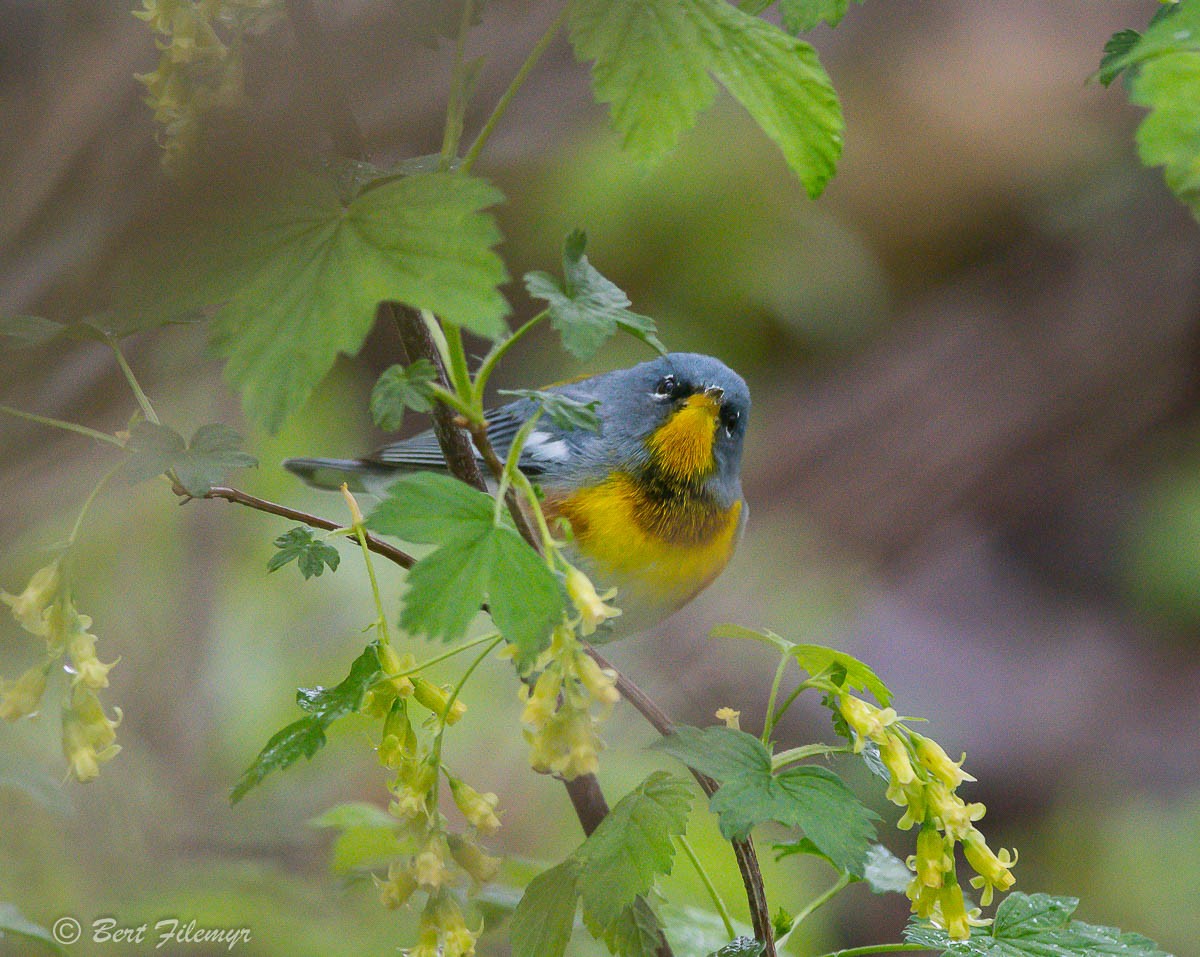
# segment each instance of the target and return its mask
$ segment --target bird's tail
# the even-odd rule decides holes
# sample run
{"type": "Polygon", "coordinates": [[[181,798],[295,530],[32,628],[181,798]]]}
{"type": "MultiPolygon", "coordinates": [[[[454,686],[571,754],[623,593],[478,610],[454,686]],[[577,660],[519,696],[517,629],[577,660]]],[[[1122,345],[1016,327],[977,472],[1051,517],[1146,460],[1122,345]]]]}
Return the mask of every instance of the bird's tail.
{"type": "Polygon", "coordinates": [[[351,491],[378,494],[389,484],[399,477],[396,469],[383,467],[355,459],[307,458],[294,458],[283,461],[284,467],[310,485],[322,489],[337,490],[344,482],[351,491]]]}

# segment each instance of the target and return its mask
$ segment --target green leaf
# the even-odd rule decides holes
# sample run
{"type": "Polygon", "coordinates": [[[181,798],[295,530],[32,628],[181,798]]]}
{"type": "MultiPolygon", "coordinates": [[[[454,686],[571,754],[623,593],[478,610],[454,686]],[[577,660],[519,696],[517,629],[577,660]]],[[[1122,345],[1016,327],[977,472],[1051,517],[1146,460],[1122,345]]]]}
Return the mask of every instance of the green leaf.
{"type": "Polygon", "coordinates": [[[168,472],[173,472],[179,483],[190,496],[203,496],[231,470],[257,466],[257,460],[247,453],[240,451],[241,437],[229,427],[221,424],[207,424],[197,429],[188,446],[176,431],[165,425],[142,421],[131,426],[128,447],[133,453],[120,472],[126,482],[135,483],[168,472]]]}
{"type": "Polygon", "coordinates": [[[654,910],[643,897],[638,897],[631,903],[622,908],[615,919],[606,926],[602,927],[589,918],[589,914],[585,908],[584,916],[594,937],[603,941],[611,953],[620,957],[656,957],[665,939],[662,924],[654,910]]]}
{"type": "Polygon", "coordinates": [[[549,869],[530,882],[512,917],[509,934],[513,957],[563,957],[571,935],[577,906],[580,863],[573,856],[555,867],[549,869]]]}
{"type": "Polygon", "coordinates": [[[670,874],[675,854],[674,837],[685,833],[691,801],[689,786],[683,781],[663,771],[654,771],[636,788],[618,802],[576,853],[581,865],[579,886],[585,917],[590,927],[608,928],[619,920],[636,920],[637,915],[623,915],[622,911],[650,889],[657,875],[670,874]]]}
{"type": "Polygon", "coordinates": [[[838,686],[871,692],[883,707],[889,705],[892,697],[889,689],[870,667],[851,655],[822,645],[794,643],[769,630],[755,630],[732,624],[716,626],[709,635],[714,638],[752,640],[768,644],[782,654],[792,656],[801,668],[813,676],[830,674],[838,686]]]}
{"type": "Polygon", "coordinates": [[[803,32],[808,32],[823,22],[834,28],[841,20],[849,8],[849,0],[779,0],[780,19],[784,30],[794,35],[803,32]]]}
{"type": "Polygon", "coordinates": [[[718,726],[701,729],[681,727],[652,746],[717,779],[721,785],[710,800],[710,809],[718,815],[720,830],[726,839],[745,839],[755,825],[769,820],[799,828],[838,869],[861,876],[870,839],[874,836],[873,813],[864,806],[834,773],[822,767],[796,766],[772,774],[771,754],[756,737],[737,730],[718,726]]]}
{"type": "Polygon", "coordinates": [[[295,559],[303,578],[319,577],[327,565],[331,572],[336,570],[340,562],[340,554],[335,547],[326,542],[315,538],[311,529],[303,526],[297,526],[275,539],[274,544],[278,550],[268,561],[268,572],[273,572],[295,559]]]}
{"type": "Polygon", "coordinates": [[[247,202],[181,237],[184,247],[156,249],[157,261],[149,261],[150,276],[134,276],[124,305],[147,325],[202,306],[219,306],[212,321],[212,345],[227,360],[226,377],[241,393],[248,418],[273,432],[304,404],[340,353],[356,354],[373,323],[378,302],[391,299],[431,311],[455,324],[492,338],[502,335],[507,305],[496,287],[507,279],[503,264],[491,248],[501,239],[493,218],[483,211],[501,200],[501,194],[486,182],[461,174],[433,173],[382,180],[344,200],[335,177],[307,174],[285,178],[253,202],[247,202]]]}
{"type": "Polygon", "coordinates": [[[9,316],[0,316],[0,336],[18,341],[9,344],[11,348],[27,348],[46,344],[66,332],[67,326],[57,321],[37,316],[27,315],[11,315],[9,316]]]}
{"type": "Polygon", "coordinates": [[[701,26],[712,57],[712,67],[719,79],[781,150],[790,167],[812,198],[819,196],[834,173],[842,145],[843,116],[836,93],[813,48],[764,21],[747,15],[723,0],[687,0],[694,17],[701,26]]]}
{"type": "Polygon", "coordinates": [[[273,771],[286,769],[303,757],[310,758],[325,744],[325,730],[336,720],[358,710],[366,690],[380,677],[381,672],[375,645],[371,643],[354,662],[346,678],[333,688],[298,689],[297,702],[308,715],[278,731],[267,743],[252,764],[242,775],[231,792],[231,803],[236,803],[273,771]]]}
{"type": "Polygon", "coordinates": [[[337,805],[309,822],[314,827],[339,831],[332,848],[330,867],[334,873],[344,874],[354,870],[375,865],[398,855],[405,850],[405,843],[397,836],[396,819],[378,806],[362,802],[351,802],[337,805]]]}
{"type": "Polygon", "coordinates": [[[497,524],[494,499],[449,476],[421,472],[402,478],[388,489],[388,497],[372,513],[367,523],[373,530],[422,544],[439,544],[438,548],[418,561],[410,571],[400,623],[408,631],[435,639],[452,640],[463,635],[485,601],[498,630],[517,648],[519,662],[528,662],[547,645],[551,629],[562,618],[563,601],[558,582],[539,555],[507,524],[497,524]]]}
{"type": "MultiPolygon", "coordinates": [[[[1167,185],[1177,197],[1190,207],[1194,215],[1200,216],[1200,48],[1185,51],[1165,53],[1143,63],[1131,83],[1131,100],[1151,111],[1138,128],[1136,140],[1142,162],[1149,166],[1162,166],[1167,185]]],[[[1196,42],[1200,42],[1200,22],[1193,28],[1196,42]]],[[[1185,20],[1184,15],[1171,18],[1171,23],[1185,20]]],[[[1194,19],[1200,19],[1200,8],[1189,8],[1198,11],[1194,19]]]]}
{"type": "Polygon", "coordinates": [[[530,272],[524,277],[527,290],[531,296],[548,302],[551,325],[561,334],[565,348],[579,359],[589,358],[620,328],[665,354],[665,348],[655,335],[656,327],[652,319],[629,312],[630,300],[621,289],[598,272],[584,254],[586,235],[577,229],[565,238],[563,253],[564,284],[545,272],[530,272]]]}
{"type": "Polygon", "coordinates": [[[906,941],[928,947],[951,957],[1102,957],[1170,957],[1153,942],[1140,934],[1124,933],[1114,928],[1092,925],[1071,918],[1079,902],[1074,898],[1012,892],[999,904],[993,924],[985,928],[973,928],[969,941],[952,941],[945,930],[913,917],[905,931],[906,941]]]}
{"type": "Polygon", "coordinates": [[[1097,78],[1102,85],[1107,86],[1111,84],[1113,80],[1126,69],[1126,57],[1141,39],[1141,35],[1137,30],[1127,29],[1114,33],[1106,42],[1103,48],[1103,54],[1097,74],[1097,78]]]}
{"type": "MultiPolygon", "coordinates": [[[[715,912],[689,905],[678,905],[666,902],[659,906],[665,925],[665,933],[676,957],[710,957],[716,951],[731,941],[723,921],[715,912]]],[[[734,919],[734,929],[737,937],[752,938],[752,931],[747,925],[734,919]]]]}
{"type": "Polygon", "coordinates": [[[741,936],[711,954],[710,957],[759,957],[765,951],[765,944],[750,937],[741,936]]]}
{"type": "Polygon", "coordinates": [[[9,936],[18,937],[44,945],[48,949],[64,956],[67,952],[58,942],[50,931],[25,917],[14,903],[0,901],[0,941],[9,936]]]}
{"type": "Polygon", "coordinates": [[[599,404],[599,400],[583,403],[560,394],[536,390],[519,389],[517,390],[498,390],[499,394],[515,396],[533,401],[540,407],[555,425],[565,430],[581,429],[594,432],[600,432],[600,418],[595,409],[599,404]]]}
{"type": "Polygon", "coordinates": [[[668,0],[575,0],[571,7],[570,38],[578,59],[593,61],[592,78],[596,101],[611,104],[611,119],[626,149],[639,160],[657,161],[675,146],[681,134],[693,125],[697,114],[711,104],[716,88],[708,73],[710,58],[688,5],[668,0]]]}
{"type": "Polygon", "coordinates": [[[382,373],[373,388],[370,399],[370,412],[376,424],[385,431],[398,431],[402,426],[405,409],[428,413],[433,407],[433,391],[432,386],[437,379],[436,369],[428,359],[421,358],[406,367],[401,365],[393,365],[382,373]]]}

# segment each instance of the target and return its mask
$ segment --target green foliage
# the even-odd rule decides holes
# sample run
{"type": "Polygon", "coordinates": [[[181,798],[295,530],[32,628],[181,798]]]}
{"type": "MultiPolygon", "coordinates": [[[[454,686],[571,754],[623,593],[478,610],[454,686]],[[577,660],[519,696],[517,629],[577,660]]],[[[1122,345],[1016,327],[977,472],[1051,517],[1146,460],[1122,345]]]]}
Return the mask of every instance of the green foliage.
{"type": "Polygon", "coordinates": [[[853,794],[835,773],[823,767],[795,766],[773,773],[771,753],[758,739],[742,731],[719,726],[701,729],[681,725],[676,732],[652,745],[717,780],[721,785],[711,798],[710,808],[718,817],[722,835],[731,840],[745,839],[756,824],[772,821],[800,829],[838,869],[861,877],[870,841],[874,837],[873,814],[853,794]]]}
{"type": "Polygon", "coordinates": [[[460,174],[433,173],[386,179],[344,201],[333,178],[301,174],[264,189],[263,197],[181,238],[189,254],[167,249],[127,296],[126,306],[146,323],[159,322],[202,306],[219,305],[212,321],[212,342],[217,352],[228,359],[226,378],[241,392],[248,417],[273,432],[306,401],[339,353],[356,353],[373,323],[379,301],[393,300],[426,309],[479,334],[495,338],[503,334],[506,304],[496,287],[507,278],[503,264],[491,248],[501,239],[492,217],[482,211],[500,201],[502,194],[484,181],[460,174]]]}
{"type": "Polygon", "coordinates": [[[1160,9],[1142,37],[1130,36],[1133,31],[1122,31],[1107,41],[1099,75],[1102,82],[1109,82],[1123,70],[1129,68],[1132,74],[1128,83],[1131,101],[1151,111],[1138,128],[1136,138],[1141,160],[1148,166],[1163,166],[1167,186],[1200,217],[1200,0],[1182,0],[1160,9]]]}
{"type": "Polygon", "coordinates": [[[710,104],[715,89],[709,74],[714,74],[780,148],[811,197],[819,195],[834,171],[841,148],[842,114],[834,89],[811,46],[721,0],[577,0],[572,8],[571,38],[579,58],[593,61],[593,83],[597,100],[611,104],[612,120],[628,149],[643,160],[657,160],[674,146],[680,134],[693,125],[696,114],[710,104]]]}
{"type": "Polygon", "coordinates": [[[653,320],[629,311],[630,301],[624,292],[595,269],[584,254],[587,234],[577,230],[567,236],[563,248],[563,284],[546,272],[529,272],[523,279],[530,295],[548,302],[551,325],[561,334],[564,347],[579,359],[589,358],[621,328],[663,354],[667,351],[656,335],[656,326],[653,320]]]}
{"type": "Polygon", "coordinates": [[[59,322],[38,316],[25,315],[0,316],[0,336],[17,341],[8,345],[13,348],[27,348],[47,344],[66,332],[68,327],[59,322]]]}
{"type": "Polygon", "coordinates": [[[950,957],[1097,957],[1170,957],[1150,940],[1139,934],[1124,933],[1114,928],[1091,925],[1071,918],[1079,902],[1075,898],[1013,892],[999,905],[993,924],[984,928],[974,928],[969,940],[951,941],[943,929],[913,919],[905,931],[905,939],[911,943],[921,944],[950,957]]]}
{"type": "Polygon", "coordinates": [[[530,882],[514,912],[510,927],[510,938],[513,957],[560,957],[565,951],[571,935],[578,903],[578,881],[580,862],[573,856],[558,865],[545,871],[530,882]]]}
{"type": "Polygon", "coordinates": [[[765,951],[765,944],[748,937],[740,936],[713,953],[710,957],[758,957],[765,951]]]}
{"type": "Polygon", "coordinates": [[[600,419],[596,410],[599,400],[583,403],[560,394],[537,390],[518,389],[520,390],[499,390],[499,394],[534,400],[554,424],[565,430],[581,429],[597,433],[600,429],[600,419]]]}
{"type": "Polygon", "coordinates": [[[370,412],[376,424],[385,431],[399,431],[402,425],[405,409],[421,412],[428,412],[434,407],[433,386],[437,379],[437,372],[431,361],[421,358],[407,366],[394,364],[382,373],[373,388],[370,399],[370,412]]]}
{"type": "Polygon", "coordinates": [[[814,677],[827,677],[838,687],[869,691],[885,707],[890,704],[892,696],[890,690],[869,666],[849,654],[817,644],[798,644],[783,638],[770,630],[756,630],[737,625],[728,624],[715,627],[710,634],[714,638],[760,641],[775,648],[783,655],[792,657],[802,669],[814,677]]]}
{"type": "Polygon", "coordinates": [[[140,420],[131,427],[128,447],[133,453],[121,469],[121,476],[131,484],[170,472],[185,491],[191,496],[203,496],[231,470],[257,466],[257,459],[239,449],[242,439],[234,430],[222,424],[207,424],[198,428],[189,443],[185,443],[179,433],[167,426],[140,420]]]}
{"type": "Polygon", "coordinates": [[[494,499],[446,475],[420,473],[404,477],[389,488],[387,497],[368,518],[369,528],[410,542],[440,546],[411,568],[400,624],[410,632],[448,641],[462,636],[485,601],[499,631],[517,648],[519,661],[528,662],[547,645],[551,629],[562,617],[563,601],[559,583],[539,556],[506,521],[507,516],[496,508],[494,499]]]}
{"type": "Polygon", "coordinates": [[[380,807],[364,802],[351,802],[335,806],[310,822],[313,827],[338,831],[338,835],[332,847],[330,867],[334,873],[344,874],[363,868],[379,864],[395,857],[404,850],[404,843],[397,834],[397,820],[380,807]]]}
{"type": "Polygon", "coordinates": [[[310,758],[326,743],[325,730],[336,720],[359,709],[366,690],[380,677],[381,672],[375,644],[370,644],[353,663],[348,676],[333,688],[298,689],[296,702],[308,715],[282,729],[270,739],[252,764],[243,774],[232,790],[230,803],[237,803],[272,771],[286,769],[303,757],[310,758]]]}
{"type": "Polygon", "coordinates": [[[305,579],[321,576],[327,565],[331,572],[336,571],[340,562],[340,554],[335,547],[315,537],[311,529],[303,526],[296,526],[274,540],[274,544],[278,550],[268,561],[268,572],[273,572],[294,560],[305,579]]]}
{"type": "Polygon", "coordinates": [[[36,942],[52,952],[63,955],[68,953],[57,941],[50,931],[25,917],[16,905],[0,901],[0,943],[6,938],[19,938],[23,940],[36,942]]]}
{"type": "Polygon", "coordinates": [[[685,832],[691,800],[687,783],[657,770],[614,806],[597,828],[567,860],[532,880],[514,914],[510,937],[515,957],[561,957],[569,939],[577,899],[582,900],[585,921],[590,931],[622,957],[652,957],[662,940],[661,924],[644,898],[659,874],[670,874],[675,851],[673,838],[685,832]]]}
{"type": "Polygon", "coordinates": [[[780,20],[784,29],[793,34],[810,31],[823,22],[835,28],[848,10],[850,0],[779,0],[780,20]]]}

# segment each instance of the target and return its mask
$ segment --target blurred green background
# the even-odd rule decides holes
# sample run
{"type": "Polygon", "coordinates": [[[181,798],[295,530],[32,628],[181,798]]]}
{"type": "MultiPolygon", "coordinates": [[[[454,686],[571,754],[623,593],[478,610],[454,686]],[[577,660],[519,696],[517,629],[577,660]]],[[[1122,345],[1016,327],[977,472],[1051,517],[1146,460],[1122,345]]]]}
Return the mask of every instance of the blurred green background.
{"type": "MultiPolygon", "coordinates": [[[[652,634],[612,647],[612,657],[679,720],[707,724],[717,706],[734,705],[757,727],[774,665],[766,651],[707,640],[710,627],[728,620],[846,649],[868,661],[952,754],[966,749],[991,846],[1019,846],[1018,889],[1080,895],[1080,918],[1143,932],[1179,955],[1200,954],[1200,455],[1196,455],[1200,229],[1135,157],[1132,136],[1140,115],[1118,90],[1085,83],[1110,32],[1147,23],[1154,2],[929,1],[855,4],[839,28],[811,35],[843,99],[848,124],[842,167],[823,199],[810,203],[768,141],[733,104],[721,98],[664,164],[649,171],[623,156],[563,38],[551,47],[476,168],[509,197],[499,211],[510,274],[557,267],[561,237],[574,226],[589,230],[589,258],[658,321],[668,346],[717,354],[744,374],[755,398],[744,479],[752,518],[735,563],[708,592],[652,634]]],[[[306,823],[337,801],[387,801],[365,722],[343,721],[317,760],[271,779],[232,809],[227,790],[272,732],[297,716],[293,689],[341,679],[372,615],[363,571],[349,551],[338,574],[303,583],[291,567],[268,577],[264,567],[286,523],[215,501],[179,506],[159,483],[105,491],[84,530],[78,605],[95,619],[102,660],[122,657],[103,700],[124,709],[120,754],[91,785],[64,784],[54,702],[38,720],[0,727],[0,897],[48,927],[60,914],[132,925],[165,917],[253,930],[246,954],[330,955],[396,952],[412,918],[380,909],[370,886],[344,886],[326,867],[330,837],[306,823]]],[[[154,67],[154,40],[121,2],[0,2],[0,311],[77,318],[104,305],[111,268],[168,200],[152,123],[131,75],[154,67]]],[[[438,149],[450,50],[412,40],[406,5],[378,0],[321,6],[353,105],[376,156],[397,159],[438,149]]],[[[493,846],[515,858],[514,871],[561,859],[580,839],[561,786],[528,770],[511,670],[490,662],[466,695],[471,712],[449,737],[448,761],[477,785],[500,792],[507,815],[493,846]]],[[[66,530],[112,454],[75,437],[0,417],[0,586],[16,592],[66,530]]],[[[397,358],[395,340],[380,330],[359,356],[343,360],[301,416],[276,437],[248,436],[261,468],[236,477],[245,490],[342,520],[340,500],[302,488],[278,466],[288,455],[360,453],[383,440],[364,410],[374,376],[397,358]]],[[[96,344],[0,354],[0,403],[115,431],[135,409],[109,354],[96,344]]],[[[186,432],[209,420],[248,430],[198,327],[173,327],[133,338],[127,353],[165,419],[186,432]]],[[[246,63],[255,121],[222,139],[220,160],[320,142],[312,103],[283,24],[253,41],[246,63]]],[[[495,0],[470,42],[488,60],[466,128],[470,137],[554,11],[546,3],[495,0]]],[[[907,902],[856,888],[840,897],[791,948],[801,954],[899,938],[907,902]]],[[[619,341],[582,368],[545,333],[515,348],[496,385],[532,385],[645,358],[642,345],[619,341]]],[[[615,798],[653,767],[650,730],[622,708],[607,726],[602,782],[615,798]]],[[[778,904],[793,908],[826,886],[830,876],[793,859],[768,869],[778,904]]],[[[693,837],[731,903],[741,899],[735,868],[706,814],[696,813],[693,837]]],[[[37,651],[7,616],[0,623],[0,674],[14,677],[37,651]]],[[[813,701],[791,714],[780,737],[795,744],[830,734],[813,701]]],[[[704,906],[699,885],[682,859],[665,887],[674,903],[704,906]]],[[[877,799],[883,839],[904,857],[910,836],[888,829],[897,814],[877,799]]],[[[517,317],[532,311],[517,283],[508,291],[517,317]]],[[[81,943],[72,953],[145,952],[81,943]]],[[[503,935],[489,936],[481,952],[504,955],[503,935]]],[[[571,953],[597,952],[580,933],[571,953]]],[[[401,577],[387,573],[393,608],[401,577]]],[[[0,955],[29,952],[0,940],[0,955]]]]}

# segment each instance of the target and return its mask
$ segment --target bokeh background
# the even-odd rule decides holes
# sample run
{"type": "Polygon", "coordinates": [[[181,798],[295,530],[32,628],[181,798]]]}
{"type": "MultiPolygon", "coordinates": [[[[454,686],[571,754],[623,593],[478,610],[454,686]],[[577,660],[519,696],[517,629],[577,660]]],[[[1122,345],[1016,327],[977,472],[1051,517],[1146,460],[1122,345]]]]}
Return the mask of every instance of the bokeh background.
{"type": "MultiPolygon", "coordinates": [[[[1200,955],[1200,454],[1196,453],[1200,228],[1136,158],[1132,137],[1140,116],[1121,91],[1086,82],[1113,30],[1146,25],[1154,2],[928,0],[854,5],[840,26],[811,35],[843,99],[848,125],[841,169],[823,199],[812,203],[737,105],[721,97],[668,160],[650,171],[625,158],[561,36],[531,78],[477,168],[505,191],[503,252],[512,275],[557,265],[560,239],[576,225],[589,230],[591,259],[658,322],[669,346],[718,354],[746,376],[755,398],[744,479],[752,517],[737,560],[711,590],[652,634],[611,648],[612,658],[680,720],[703,724],[724,704],[758,725],[774,663],[765,649],[708,640],[710,627],[727,620],[845,649],[867,660],[951,753],[967,750],[992,846],[1019,846],[1018,889],[1080,895],[1080,917],[1145,933],[1178,955],[1200,955]]],[[[37,720],[0,727],[0,897],[47,926],[62,914],[132,925],[166,916],[254,932],[245,954],[331,955],[396,952],[412,918],[381,910],[369,885],[346,886],[326,868],[330,837],[307,823],[337,801],[387,801],[365,722],[343,721],[318,759],[274,778],[231,809],[227,790],[272,732],[295,717],[294,688],[338,681],[361,646],[371,610],[361,567],[349,550],[338,574],[303,583],[292,568],[266,575],[272,540],[289,524],[215,501],[178,506],[163,485],[105,491],[84,529],[78,605],[95,619],[102,659],[121,658],[105,700],[124,709],[120,755],[92,785],[64,784],[54,702],[37,720]]],[[[176,191],[162,176],[155,128],[131,74],[154,67],[154,40],[121,1],[0,1],[0,311],[76,319],[106,305],[109,273],[176,191]]],[[[183,431],[213,420],[241,429],[262,466],[236,478],[247,491],[340,518],[339,500],[302,488],[278,467],[287,455],[356,453],[383,441],[364,410],[371,383],[398,353],[386,330],[337,367],[301,416],[276,437],[253,434],[194,325],[137,335],[126,352],[164,417],[183,431]]],[[[449,69],[449,45],[414,39],[408,5],[379,0],[320,5],[342,78],[375,156],[394,159],[437,151],[449,69]]],[[[448,762],[502,796],[508,815],[494,845],[525,867],[559,860],[580,838],[561,786],[528,771],[510,670],[500,661],[484,667],[448,744],[448,762]]],[[[15,592],[62,536],[113,453],[83,439],[0,417],[0,585],[15,592]]],[[[135,405],[104,348],[83,343],[0,354],[0,403],[109,430],[123,427],[135,405]]],[[[221,142],[222,163],[269,148],[320,145],[316,111],[285,22],[253,41],[246,62],[255,120],[221,142]]],[[[470,42],[488,61],[466,126],[470,137],[554,11],[552,4],[495,0],[470,42]]],[[[793,954],[898,939],[907,901],[854,888],[813,919],[793,954]]],[[[497,385],[530,385],[645,358],[640,344],[618,341],[582,367],[546,333],[516,348],[497,385]]],[[[615,798],[650,769],[650,730],[621,708],[608,726],[602,782],[615,798]]],[[[795,907],[830,881],[815,863],[769,867],[779,904],[795,907]]],[[[704,813],[696,813],[693,836],[731,903],[741,900],[735,868],[704,813]]],[[[10,619],[0,620],[0,675],[23,671],[37,651],[10,619]]],[[[829,735],[827,718],[814,701],[792,713],[780,736],[795,744],[829,735]]],[[[682,859],[665,887],[675,902],[704,905],[699,886],[682,859]]],[[[878,795],[882,838],[903,857],[910,849],[878,795]]],[[[509,296],[519,317],[532,309],[517,283],[509,296]]],[[[0,954],[25,954],[27,945],[0,940],[0,954]]],[[[483,952],[504,955],[503,936],[491,936],[483,952]]],[[[571,953],[596,952],[581,933],[571,953]]],[[[123,953],[82,943],[75,952],[123,953]]],[[[401,578],[384,580],[394,604],[401,578]]]]}

